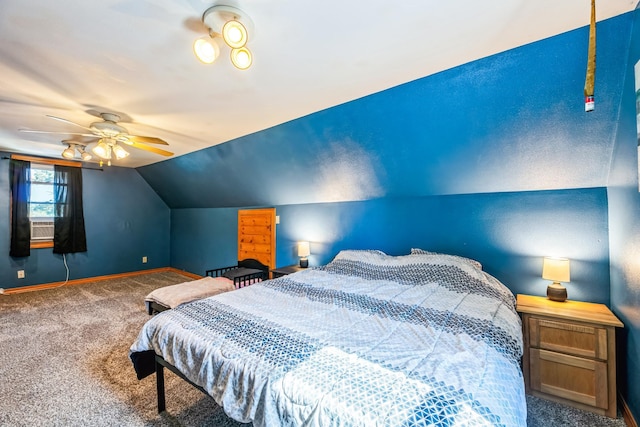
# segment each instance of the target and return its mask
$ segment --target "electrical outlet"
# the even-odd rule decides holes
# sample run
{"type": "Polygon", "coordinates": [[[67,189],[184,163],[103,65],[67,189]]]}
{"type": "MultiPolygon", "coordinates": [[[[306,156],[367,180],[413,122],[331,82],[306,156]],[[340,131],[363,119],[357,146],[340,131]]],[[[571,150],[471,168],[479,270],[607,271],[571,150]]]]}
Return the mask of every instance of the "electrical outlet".
{"type": "Polygon", "coordinates": [[[25,274],[24,270],[18,270],[17,273],[17,277],[18,279],[22,279],[25,278],[25,274]]]}
{"type": "Polygon", "coordinates": [[[147,256],[143,256],[142,259],[142,263],[147,263],[148,259],[147,256]]]}

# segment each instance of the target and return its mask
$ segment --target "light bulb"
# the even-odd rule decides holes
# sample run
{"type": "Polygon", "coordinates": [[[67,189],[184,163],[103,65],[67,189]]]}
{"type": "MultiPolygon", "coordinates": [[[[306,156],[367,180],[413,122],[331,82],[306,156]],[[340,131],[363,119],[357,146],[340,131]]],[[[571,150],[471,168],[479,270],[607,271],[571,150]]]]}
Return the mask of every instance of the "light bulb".
{"type": "Polygon", "coordinates": [[[109,146],[103,141],[105,140],[100,140],[99,142],[92,150],[96,155],[103,159],[110,159],[111,157],[111,150],[109,146]]]}
{"type": "Polygon", "coordinates": [[[222,35],[224,40],[227,45],[233,49],[238,49],[246,45],[248,40],[248,36],[247,31],[243,24],[238,21],[234,20],[230,20],[225,23],[222,29],[222,35]]]}
{"type": "Polygon", "coordinates": [[[252,55],[250,51],[245,47],[238,49],[232,49],[231,54],[231,60],[234,66],[239,69],[243,70],[247,69],[251,66],[252,62],[252,55]]]}
{"type": "Polygon", "coordinates": [[[209,37],[196,39],[193,46],[194,52],[198,59],[203,63],[208,64],[212,63],[216,60],[219,55],[219,47],[215,40],[209,37]]]}
{"type": "Polygon", "coordinates": [[[92,158],[91,154],[87,152],[83,149],[82,148],[78,148],[79,153],[80,152],[82,160],[84,161],[88,161],[92,159],[92,158]]]}
{"type": "Polygon", "coordinates": [[[71,144],[62,152],[62,156],[67,159],[73,159],[75,156],[75,152],[73,144],[71,144]]]}

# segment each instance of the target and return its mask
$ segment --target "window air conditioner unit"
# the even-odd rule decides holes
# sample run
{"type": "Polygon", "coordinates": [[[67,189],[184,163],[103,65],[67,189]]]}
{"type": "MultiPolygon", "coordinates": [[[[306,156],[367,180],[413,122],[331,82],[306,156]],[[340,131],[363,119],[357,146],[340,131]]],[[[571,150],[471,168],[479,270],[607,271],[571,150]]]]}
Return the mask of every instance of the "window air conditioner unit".
{"type": "Polygon", "coordinates": [[[31,223],[31,240],[53,240],[54,234],[54,221],[49,220],[45,221],[39,220],[32,220],[31,223]]]}

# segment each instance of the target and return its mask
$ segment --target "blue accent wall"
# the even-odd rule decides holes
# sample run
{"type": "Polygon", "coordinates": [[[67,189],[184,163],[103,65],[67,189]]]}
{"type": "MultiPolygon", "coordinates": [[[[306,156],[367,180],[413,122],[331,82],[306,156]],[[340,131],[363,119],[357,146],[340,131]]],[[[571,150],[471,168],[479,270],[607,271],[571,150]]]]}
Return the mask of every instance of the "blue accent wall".
{"type": "Polygon", "coordinates": [[[620,368],[628,375],[622,377],[619,387],[636,420],[640,420],[640,198],[638,176],[640,165],[638,158],[639,132],[636,126],[636,119],[640,126],[640,108],[640,98],[636,96],[634,65],[640,61],[640,13],[636,11],[633,21],[633,29],[628,50],[621,104],[612,162],[610,183],[608,190],[610,223],[609,227],[611,268],[611,307],[625,325],[618,338],[618,357],[620,368]]]}
{"type": "MultiPolygon", "coordinates": [[[[170,266],[170,209],[133,168],[105,167],[103,171],[83,169],[83,200],[88,252],[70,254],[66,256],[70,280],[170,266]],[[148,256],[148,263],[142,264],[142,256],[148,256]]],[[[5,255],[0,257],[0,287],[11,288],[62,281],[66,280],[66,270],[62,256],[52,252],[52,248],[32,249],[29,258],[9,258],[10,232],[9,222],[10,212],[9,160],[0,160],[0,241],[5,255]],[[17,270],[25,270],[25,279],[17,279],[17,270]]]]}

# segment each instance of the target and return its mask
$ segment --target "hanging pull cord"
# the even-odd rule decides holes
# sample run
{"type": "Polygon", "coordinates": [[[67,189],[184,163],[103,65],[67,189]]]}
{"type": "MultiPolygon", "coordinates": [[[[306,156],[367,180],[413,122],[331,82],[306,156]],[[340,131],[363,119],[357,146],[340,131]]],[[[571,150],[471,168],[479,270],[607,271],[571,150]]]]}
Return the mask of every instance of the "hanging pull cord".
{"type": "Polygon", "coordinates": [[[595,77],[596,55],[596,25],[595,4],[595,0],[591,0],[591,17],[589,33],[589,39],[588,56],[586,77],[584,90],[585,100],[585,111],[589,112],[594,110],[595,103],[594,94],[595,77]]]}

